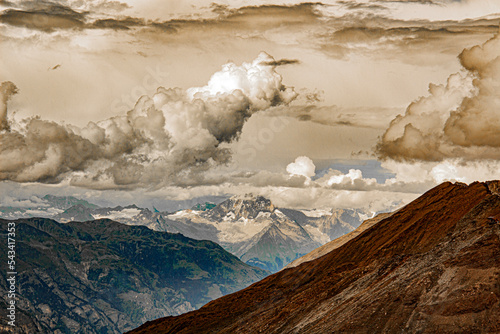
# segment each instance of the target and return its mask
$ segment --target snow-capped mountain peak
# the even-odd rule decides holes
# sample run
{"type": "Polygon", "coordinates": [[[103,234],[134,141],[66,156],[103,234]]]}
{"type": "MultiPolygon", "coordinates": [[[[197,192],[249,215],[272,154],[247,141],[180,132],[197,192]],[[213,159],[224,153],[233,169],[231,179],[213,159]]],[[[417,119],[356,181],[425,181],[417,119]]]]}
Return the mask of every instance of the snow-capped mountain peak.
{"type": "Polygon", "coordinates": [[[213,220],[222,220],[231,213],[231,219],[236,220],[240,219],[242,217],[248,219],[254,219],[262,212],[274,212],[275,207],[269,199],[261,196],[255,196],[251,194],[247,194],[243,196],[240,195],[231,197],[213,208],[204,212],[205,216],[213,220]]]}

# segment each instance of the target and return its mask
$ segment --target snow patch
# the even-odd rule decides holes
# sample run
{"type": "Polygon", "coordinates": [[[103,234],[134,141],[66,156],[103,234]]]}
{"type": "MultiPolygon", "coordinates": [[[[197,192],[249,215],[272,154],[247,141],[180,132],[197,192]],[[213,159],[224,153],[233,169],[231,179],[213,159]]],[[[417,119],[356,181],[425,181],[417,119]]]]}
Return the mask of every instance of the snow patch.
{"type": "Polygon", "coordinates": [[[229,221],[234,221],[236,217],[235,213],[231,211],[227,213],[225,217],[223,217],[223,220],[224,222],[229,221]]]}
{"type": "Polygon", "coordinates": [[[361,221],[366,221],[364,220],[370,219],[374,217],[375,217],[376,213],[376,212],[363,213],[359,212],[358,215],[361,221]]]}
{"type": "Polygon", "coordinates": [[[315,209],[311,210],[298,210],[301,212],[305,215],[309,217],[316,218],[322,217],[323,216],[327,216],[332,214],[332,211],[330,210],[315,209]]]}
{"type": "Polygon", "coordinates": [[[182,210],[178,211],[173,214],[169,215],[168,218],[175,220],[179,218],[189,218],[194,216],[198,216],[201,211],[195,211],[191,210],[187,209],[189,210],[182,210]]]}
{"type": "Polygon", "coordinates": [[[247,220],[230,221],[226,220],[215,225],[215,226],[219,231],[218,237],[220,242],[224,242],[233,243],[247,240],[254,236],[270,224],[270,221],[264,220],[257,221],[253,219],[245,219],[247,220]]]}
{"type": "Polygon", "coordinates": [[[279,210],[277,208],[274,212],[276,215],[277,216],[282,219],[288,219],[288,217],[279,210]]]}

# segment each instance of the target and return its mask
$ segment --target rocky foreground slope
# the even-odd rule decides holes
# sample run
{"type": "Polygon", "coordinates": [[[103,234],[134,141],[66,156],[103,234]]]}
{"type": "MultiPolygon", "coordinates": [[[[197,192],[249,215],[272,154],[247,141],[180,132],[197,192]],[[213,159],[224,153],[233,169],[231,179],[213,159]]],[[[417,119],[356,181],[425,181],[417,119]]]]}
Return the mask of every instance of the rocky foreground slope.
{"type": "Polygon", "coordinates": [[[241,291],[215,300],[198,310],[175,317],[169,317],[149,322],[129,333],[318,333],[500,333],[500,210],[499,181],[489,183],[457,184],[445,183],[429,191],[391,216],[377,223],[340,247],[317,259],[277,273],[241,291]]]}
{"type": "Polygon", "coordinates": [[[8,327],[6,314],[8,299],[6,270],[0,271],[0,330],[13,330],[17,333],[118,333],[135,328],[146,321],[169,315],[175,315],[196,309],[211,300],[243,288],[266,276],[268,272],[245,264],[213,242],[190,239],[181,235],[155,231],[143,226],[129,226],[106,219],[86,222],[72,222],[62,225],[50,219],[34,218],[12,221],[0,220],[0,259],[3,264],[7,264],[7,228],[9,221],[16,224],[16,241],[15,248],[17,300],[16,328],[8,327]]]}
{"type": "Polygon", "coordinates": [[[285,268],[290,268],[295,267],[305,262],[311,261],[327,254],[335,249],[340,247],[349,241],[353,239],[363,232],[379,222],[384,219],[391,216],[394,213],[381,213],[376,216],[370,219],[365,220],[360,226],[353,231],[337,238],[317,248],[305,255],[295,260],[288,264],[285,268]]]}

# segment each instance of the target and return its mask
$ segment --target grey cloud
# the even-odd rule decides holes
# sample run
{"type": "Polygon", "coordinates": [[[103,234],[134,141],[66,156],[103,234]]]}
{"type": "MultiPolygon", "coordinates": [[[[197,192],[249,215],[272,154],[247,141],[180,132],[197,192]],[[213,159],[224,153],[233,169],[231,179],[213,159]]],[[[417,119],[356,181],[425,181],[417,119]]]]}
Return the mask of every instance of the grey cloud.
{"type": "Polygon", "coordinates": [[[0,15],[0,22],[15,26],[19,26],[48,32],[52,32],[56,29],[67,29],[80,28],[84,27],[84,23],[82,20],[83,16],[82,14],[70,11],[66,12],[62,10],[58,11],[63,7],[48,12],[43,10],[39,11],[33,11],[13,10],[11,9],[3,11],[0,15]]]}
{"type": "Polygon", "coordinates": [[[0,6],[9,7],[13,7],[16,5],[13,2],[5,0],[0,0],[0,6]]]}
{"type": "Polygon", "coordinates": [[[66,29],[83,28],[84,26],[87,13],[74,10],[70,7],[57,2],[45,1],[22,1],[15,5],[14,4],[8,5],[9,8],[0,13],[0,22],[14,26],[19,26],[47,32],[51,32],[57,29],[66,29]]]}
{"type": "Polygon", "coordinates": [[[62,126],[55,123],[33,118],[28,121],[25,130],[25,135],[15,131],[7,131],[0,134],[1,157],[0,166],[0,180],[13,180],[22,182],[33,181],[52,183],[57,182],[59,175],[69,171],[83,170],[90,159],[100,157],[101,153],[99,148],[88,140],[77,135],[62,126]]]}
{"type": "Polygon", "coordinates": [[[300,61],[296,59],[279,59],[281,60],[277,60],[269,62],[265,62],[263,63],[264,65],[273,66],[279,66],[296,64],[300,64],[300,61]]]}
{"type": "Polygon", "coordinates": [[[281,26],[284,24],[291,25],[302,25],[318,21],[316,20],[322,16],[315,9],[316,6],[322,6],[322,3],[304,3],[295,5],[274,5],[248,6],[235,9],[230,9],[226,6],[220,5],[212,5],[212,11],[218,14],[218,17],[209,19],[203,18],[181,19],[174,19],[162,22],[158,21],[146,22],[145,27],[150,27],[169,32],[177,32],[204,29],[219,29],[233,31],[236,29],[241,31],[248,30],[254,31],[256,27],[256,21],[258,21],[258,30],[263,30],[281,26]]]}
{"type": "Polygon", "coordinates": [[[317,30],[315,37],[318,49],[333,58],[344,59],[352,53],[360,53],[365,52],[371,56],[386,58],[387,57],[396,57],[400,60],[407,61],[432,62],[431,56],[427,56],[422,59],[414,59],[415,54],[434,53],[439,49],[443,53],[459,53],[460,49],[456,50],[456,45],[460,45],[464,39],[483,35],[488,36],[498,31],[498,18],[483,18],[458,21],[449,20],[443,21],[413,20],[404,20],[392,19],[374,11],[352,11],[340,17],[324,17],[323,30],[317,30]]]}
{"type": "Polygon", "coordinates": [[[99,19],[93,22],[90,26],[95,28],[102,29],[127,30],[128,30],[132,27],[143,26],[146,24],[143,20],[135,18],[129,17],[118,19],[109,18],[105,19],[99,19]]]}
{"type": "Polygon", "coordinates": [[[57,29],[71,29],[76,28],[91,29],[98,28],[102,29],[125,30],[138,27],[158,29],[164,32],[174,33],[182,30],[201,29],[237,29],[242,30],[255,28],[255,19],[259,20],[260,29],[266,29],[272,27],[278,27],[284,23],[291,25],[295,24],[300,25],[315,21],[320,15],[313,9],[321,3],[306,3],[294,5],[268,5],[243,7],[236,9],[229,9],[224,6],[213,5],[211,10],[219,16],[211,19],[194,17],[190,19],[174,19],[166,21],[152,20],[146,20],[141,18],[113,16],[92,21],[89,14],[105,12],[109,10],[119,11],[129,6],[116,1],[104,2],[100,5],[90,6],[90,11],[78,11],[58,3],[46,1],[26,1],[21,3],[20,8],[4,10],[0,15],[0,22],[15,26],[21,26],[42,31],[51,32],[57,29]]]}

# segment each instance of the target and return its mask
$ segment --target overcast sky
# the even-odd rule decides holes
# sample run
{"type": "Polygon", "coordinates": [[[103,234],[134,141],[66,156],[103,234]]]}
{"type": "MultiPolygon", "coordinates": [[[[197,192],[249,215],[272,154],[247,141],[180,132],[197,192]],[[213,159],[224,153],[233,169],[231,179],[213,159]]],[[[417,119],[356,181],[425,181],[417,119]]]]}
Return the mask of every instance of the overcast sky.
{"type": "Polygon", "coordinates": [[[171,202],[252,192],[269,197],[279,206],[302,208],[365,208],[375,211],[404,204],[444,180],[468,182],[498,178],[500,151],[500,39],[497,35],[500,21],[500,2],[495,0],[359,0],[316,3],[253,1],[150,1],[62,0],[58,1],[0,1],[1,64],[0,69],[0,206],[43,194],[76,195],[100,204],[131,204],[168,209],[171,202]]]}

